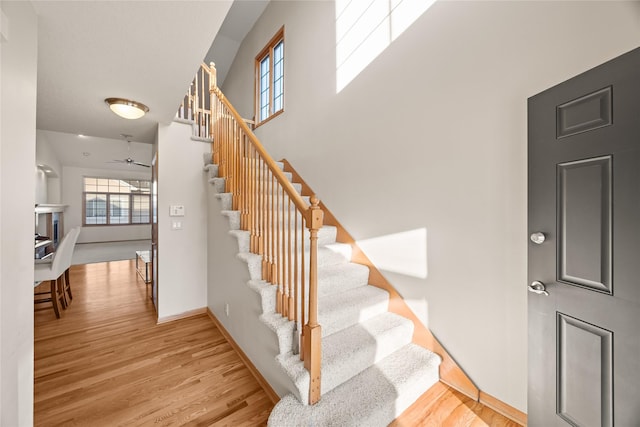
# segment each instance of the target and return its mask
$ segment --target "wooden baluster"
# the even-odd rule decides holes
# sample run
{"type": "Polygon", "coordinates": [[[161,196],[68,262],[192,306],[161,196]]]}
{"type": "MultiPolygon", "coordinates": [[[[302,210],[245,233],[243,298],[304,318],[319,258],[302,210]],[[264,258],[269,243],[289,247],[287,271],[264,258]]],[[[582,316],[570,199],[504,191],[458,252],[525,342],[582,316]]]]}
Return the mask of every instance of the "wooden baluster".
{"type": "Polygon", "coordinates": [[[240,181],[240,139],[238,133],[238,128],[237,123],[234,122],[232,127],[233,131],[233,164],[234,170],[232,178],[232,190],[234,194],[236,203],[234,209],[241,212],[242,207],[240,201],[242,196],[241,192],[240,181]]]}
{"type": "MultiPolygon", "coordinates": [[[[271,226],[271,232],[270,241],[271,245],[270,258],[270,283],[271,283],[277,286],[276,273],[276,258],[275,247],[276,237],[275,239],[276,231],[275,212],[274,208],[275,194],[275,176],[273,175],[273,171],[271,171],[271,185],[270,192],[271,190],[270,204],[271,226]]],[[[279,312],[277,305],[276,312],[279,312]]]]}
{"type": "Polygon", "coordinates": [[[300,322],[299,313],[299,276],[298,272],[299,266],[298,262],[299,258],[298,245],[298,221],[299,213],[296,207],[294,214],[294,264],[293,268],[294,274],[293,284],[294,283],[293,291],[294,295],[293,300],[294,323],[293,342],[293,346],[292,350],[293,354],[297,354],[300,352],[299,339],[300,322]]]}
{"type": "Polygon", "coordinates": [[[242,173],[244,182],[243,183],[243,213],[244,225],[243,230],[250,231],[250,219],[249,215],[250,209],[250,195],[249,191],[250,185],[250,168],[247,143],[243,130],[242,132],[242,143],[241,166],[243,173],[242,173]]]}
{"type": "Polygon", "coordinates": [[[288,320],[295,320],[294,299],[294,290],[293,292],[294,283],[292,279],[293,264],[292,260],[291,243],[292,234],[291,229],[291,199],[288,199],[287,212],[287,227],[288,231],[287,236],[288,254],[287,258],[288,274],[288,320]]]}
{"type": "Polygon", "coordinates": [[[225,145],[226,138],[224,134],[224,105],[220,102],[218,112],[219,115],[218,124],[216,125],[217,129],[218,149],[219,149],[218,156],[218,166],[219,164],[218,173],[219,177],[226,177],[226,167],[224,154],[225,152],[225,145]]]}
{"type": "Polygon", "coordinates": [[[301,312],[300,321],[301,325],[303,325],[300,336],[300,359],[304,360],[306,356],[305,351],[305,339],[306,335],[304,326],[306,321],[306,295],[305,258],[305,250],[304,227],[301,227],[301,265],[300,269],[301,279],[301,285],[300,308],[301,312]]]}
{"type": "Polygon", "coordinates": [[[248,142],[246,136],[242,130],[243,149],[242,158],[243,177],[245,181],[243,186],[244,190],[244,219],[245,225],[243,229],[249,231],[250,231],[250,208],[251,210],[250,195],[251,179],[250,174],[251,168],[250,163],[250,159],[248,151],[248,142]]]}
{"type": "Polygon", "coordinates": [[[238,203],[238,195],[235,187],[236,159],[236,155],[235,130],[232,121],[228,119],[228,133],[229,141],[228,139],[229,153],[229,170],[228,174],[229,188],[228,192],[232,192],[233,208],[234,210],[237,209],[238,203]]]}
{"type": "Polygon", "coordinates": [[[252,207],[251,216],[252,226],[254,237],[254,253],[259,253],[258,244],[258,237],[259,233],[258,226],[258,196],[257,192],[258,186],[258,156],[253,145],[251,145],[252,153],[252,191],[251,195],[252,199],[252,207]]]}
{"type": "Polygon", "coordinates": [[[317,249],[318,231],[322,225],[323,219],[323,212],[319,207],[319,201],[315,195],[311,195],[311,205],[308,211],[308,215],[307,226],[310,232],[310,258],[309,262],[310,266],[309,275],[309,318],[308,322],[305,326],[305,356],[304,366],[310,373],[309,404],[315,404],[320,400],[321,392],[321,374],[320,370],[321,358],[321,327],[318,323],[317,261],[317,249]]]}
{"type": "MultiPolygon", "coordinates": [[[[263,162],[261,157],[256,152],[257,160],[257,169],[258,177],[257,194],[257,210],[258,214],[256,219],[258,232],[257,237],[258,254],[261,255],[262,268],[264,268],[264,248],[263,244],[264,228],[264,211],[263,207],[264,191],[263,181],[264,177],[263,162]]],[[[262,274],[262,278],[264,278],[264,274],[262,274]]]]}
{"type": "Polygon", "coordinates": [[[195,116],[194,119],[198,131],[197,135],[200,136],[200,132],[199,131],[200,127],[199,118],[199,110],[198,89],[198,76],[196,73],[196,77],[194,80],[194,101],[193,112],[195,116]]]}
{"type": "Polygon", "coordinates": [[[214,113],[214,98],[212,95],[212,89],[216,86],[215,77],[216,73],[215,64],[212,62],[210,62],[208,71],[209,81],[209,89],[210,97],[209,101],[210,111],[210,117],[208,133],[209,138],[213,139],[213,127],[214,121],[213,123],[214,113]]]}
{"type": "Polygon", "coordinates": [[[286,248],[287,234],[287,230],[289,226],[286,222],[287,214],[284,209],[288,202],[288,195],[284,193],[284,189],[282,188],[283,195],[282,200],[282,205],[278,207],[282,212],[282,225],[281,246],[282,250],[281,265],[282,276],[283,296],[283,316],[289,318],[289,288],[288,267],[287,263],[288,259],[286,248]]]}
{"type": "Polygon", "coordinates": [[[246,180],[244,176],[245,168],[244,169],[245,162],[245,158],[243,146],[243,141],[242,136],[239,132],[239,128],[236,122],[236,132],[238,132],[238,142],[239,140],[238,149],[238,173],[239,200],[240,222],[240,229],[246,230],[245,221],[246,217],[245,202],[245,197],[246,193],[245,190],[246,180]]]}
{"type": "Polygon", "coordinates": [[[191,120],[191,110],[192,92],[193,82],[192,82],[189,87],[186,105],[186,112],[185,119],[190,120],[191,120]]]}
{"type": "Polygon", "coordinates": [[[254,211],[255,207],[255,153],[252,145],[249,145],[249,156],[250,160],[249,167],[249,190],[250,188],[249,197],[249,218],[250,240],[250,253],[257,253],[256,244],[256,231],[254,219],[255,219],[254,211]]]}
{"type": "Polygon", "coordinates": [[[205,133],[206,128],[206,124],[205,107],[206,109],[205,100],[205,72],[204,68],[201,67],[200,71],[201,79],[201,99],[202,121],[203,119],[202,126],[202,131],[199,136],[203,137],[207,136],[205,133]]]}
{"type": "Polygon", "coordinates": [[[237,199],[238,195],[235,191],[234,185],[235,163],[235,141],[234,128],[231,121],[227,119],[228,121],[227,125],[228,129],[228,163],[229,161],[228,169],[229,167],[228,176],[228,192],[232,193],[232,209],[237,209],[237,199]]]}
{"type": "Polygon", "coordinates": [[[252,194],[251,192],[252,202],[251,219],[254,238],[253,247],[253,253],[259,254],[259,224],[258,220],[259,216],[258,207],[258,186],[259,184],[258,179],[259,171],[258,156],[253,145],[251,145],[252,153],[252,194]]]}
{"type": "Polygon", "coordinates": [[[214,143],[217,145],[216,162],[219,165],[218,172],[219,177],[224,177],[223,151],[224,143],[224,124],[223,105],[219,102],[217,102],[217,112],[218,116],[216,126],[216,136],[214,139],[214,143]]]}
{"type": "Polygon", "coordinates": [[[232,208],[234,211],[237,207],[237,194],[234,194],[233,181],[233,177],[235,170],[235,166],[234,147],[235,147],[232,123],[225,114],[225,124],[227,128],[227,146],[228,151],[227,155],[228,169],[226,183],[227,185],[226,192],[232,193],[232,208]]]}
{"type": "Polygon", "coordinates": [[[280,279],[280,275],[281,271],[280,264],[281,259],[280,254],[281,250],[280,243],[280,216],[281,210],[279,209],[280,203],[280,186],[276,179],[275,194],[276,197],[275,206],[276,228],[275,233],[275,254],[276,258],[275,269],[276,273],[275,275],[278,288],[276,296],[277,300],[277,311],[280,315],[284,313],[284,308],[282,303],[283,295],[282,285],[280,279]]]}
{"type": "Polygon", "coordinates": [[[269,281],[268,263],[269,259],[269,248],[268,244],[270,235],[269,230],[268,196],[269,183],[268,178],[268,170],[264,161],[262,166],[263,172],[263,179],[262,214],[263,233],[262,236],[263,253],[262,270],[262,276],[263,280],[269,281]]]}
{"type": "Polygon", "coordinates": [[[220,149],[221,145],[220,126],[221,122],[220,111],[220,104],[217,99],[217,97],[214,97],[215,109],[215,113],[213,131],[213,143],[214,147],[213,158],[213,163],[218,165],[218,176],[221,176],[220,167],[220,149]]]}
{"type": "Polygon", "coordinates": [[[241,180],[240,183],[241,192],[240,201],[240,218],[241,224],[240,228],[245,231],[248,230],[247,221],[247,194],[248,182],[247,173],[248,169],[247,164],[248,159],[246,154],[245,139],[238,126],[238,130],[240,135],[240,160],[239,164],[241,180]]]}

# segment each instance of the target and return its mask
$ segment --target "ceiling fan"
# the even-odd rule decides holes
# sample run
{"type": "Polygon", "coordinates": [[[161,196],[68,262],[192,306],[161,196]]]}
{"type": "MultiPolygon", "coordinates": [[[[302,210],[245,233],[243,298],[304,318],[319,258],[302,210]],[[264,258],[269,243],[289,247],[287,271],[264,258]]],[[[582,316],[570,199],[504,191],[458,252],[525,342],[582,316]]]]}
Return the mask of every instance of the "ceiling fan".
{"type": "Polygon", "coordinates": [[[129,139],[133,136],[132,135],[122,134],[120,135],[124,138],[127,143],[127,158],[123,159],[115,159],[110,162],[111,163],[123,163],[132,166],[134,165],[144,167],[150,167],[150,165],[136,161],[132,158],[131,159],[130,150],[130,146],[131,140],[129,139]]]}

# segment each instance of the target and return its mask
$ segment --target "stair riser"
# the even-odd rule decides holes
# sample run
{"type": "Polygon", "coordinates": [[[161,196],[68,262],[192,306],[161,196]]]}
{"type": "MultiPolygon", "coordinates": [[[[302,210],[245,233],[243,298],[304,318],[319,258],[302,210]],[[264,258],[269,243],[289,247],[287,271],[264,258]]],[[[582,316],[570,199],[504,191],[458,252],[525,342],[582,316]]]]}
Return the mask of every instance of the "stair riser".
{"type": "MultiPolygon", "coordinates": [[[[282,198],[286,193],[282,187],[278,186],[277,185],[275,189],[266,187],[262,184],[256,193],[261,194],[282,198]]],[[[218,193],[222,193],[226,191],[226,179],[217,177],[210,177],[208,181],[213,185],[218,193]]],[[[291,183],[294,189],[299,195],[302,189],[302,185],[298,183],[291,183]]]]}
{"type": "MultiPolygon", "coordinates": [[[[291,230],[291,240],[293,245],[295,237],[296,224],[297,226],[298,234],[298,238],[300,238],[301,229],[305,231],[305,239],[308,233],[308,229],[301,218],[298,218],[297,224],[292,214],[290,219],[286,214],[279,217],[274,215],[273,219],[268,221],[265,233],[268,232],[271,234],[277,234],[282,238],[284,232],[284,239],[290,238],[286,235],[287,230],[291,230]]],[[[241,215],[240,211],[228,211],[224,210],[222,214],[231,218],[238,218],[234,222],[233,229],[239,229],[241,215]]],[[[332,243],[330,242],[325,244],[332,243]]]]}
{"type": "MultiPolygon", "coordinates": [[[[273,211],[280,211],[280,215],[283,215],[282,211],[286,212],[289,211],[293,214],[298,208],[293,204],[283,203],[282,199],[279,201],[275,202],[273,211]]],[[[217,198],[221,201],[222,205],[222,210],[232,210],[232,193],[216,193],[217,198]]],[[[302,198],[304,202],[308,205],[310,204],[309,197],[304,195],[302,198]]],[[[271,209],[270,198],[268,199],[269,206],[268,204],[269,209],[271,209]]],[[[303,221],[300,217],[297,222],[300,223],[303,221]]]]}
{"type": "MultiPolygon", "coordinates": [[[[318,295],[321,297],[347,291],[368,284],[368,269],[343,261],[336,260],[336,256],[326,251],[320,251],[318,255],[318,295]],[[331,271],[331,274],[325,274],[325,271],[331,271]],[[336,270],[342,273],[336,274],[336,270]]],[[[245,252],[239,252],[238,257],[247,263],[251,280],[262,280],[263,257],[256,254],[245,252]]],[[[305,288],[308,289],[309,283],[309,266],[305,262],[304,275],[304,279],[305,288]]],[[[292,264],[291,271],[287,271],[283,282],[289,283],[289,274],[296,275],[292,264]]],[[[239,239],[244,238],[240,233],[232,233],[239,239]]],[[[302,272],[298,269],[299,281],[302,276],[302,272]]]]}
{"type": "MultiPolygon", "coordinates": [[[[336,233],[336,227],[326,226],[318,230],[318,247],[329,245],[335,243],[336,233]]],[[[238,252],[249,252],[250,248],[250,236],[249,232],[245,232],[239,240],[238,252]]],[[[243,231],[239,229],[240,223],[239,216],[227,215],[229,219],[229,223],[231,231],[243,231]]],[[[304,249],[308,250],[310,246],[310,233],[305,228],[304,232],[299,232],[298,239],[302,238],[304,245],[304,249]]],[[[292,240],[292,247],[294,246],[293,239],[292,240]]],[[[236,211],[227,211],[231,213],[236,211]]],[[[299,248],[302,249],[299,242],[299,248]]]]}
{"type": "MultiPolygon", "coordinates": [[[[379,289],[375,288],[378,292],[372,289],[368,296],[358,300],[347,302],[347,293],[361,289],[357,288],[342,294],[340,300],[346,300],[337,307],[327,308],[326,302],[332,300],[332,294],[319,299],[318,316],[318,321],[322,328],[322,336],[324,337],[340,331],[358,323],[369,319],[388,310],[389,300],[388,293],[379,289]]],[[[367,285],[362,288],[374,288],[367,285]]]]}

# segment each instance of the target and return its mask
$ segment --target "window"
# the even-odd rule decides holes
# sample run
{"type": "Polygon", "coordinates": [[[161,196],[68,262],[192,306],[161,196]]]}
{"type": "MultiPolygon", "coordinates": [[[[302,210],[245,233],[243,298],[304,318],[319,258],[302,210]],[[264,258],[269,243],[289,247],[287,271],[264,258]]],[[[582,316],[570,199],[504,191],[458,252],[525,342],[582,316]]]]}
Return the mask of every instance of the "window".
{"type": "Polygon", "coordinates": [[[284,107],[284,27],[282,27],[265,48],[260,53],[256,58],[256,123],[258,125],[279,114],[283,111],[284,107]]]}
{"type": "Polygon", "coordinates": [[[83,220],[83,225],[114,225],[137,224],[150,224],[150,181],[146,180],[97,178],[93,177],[84,177],[83,188],[83,205],[84,209],[83,220]]]}

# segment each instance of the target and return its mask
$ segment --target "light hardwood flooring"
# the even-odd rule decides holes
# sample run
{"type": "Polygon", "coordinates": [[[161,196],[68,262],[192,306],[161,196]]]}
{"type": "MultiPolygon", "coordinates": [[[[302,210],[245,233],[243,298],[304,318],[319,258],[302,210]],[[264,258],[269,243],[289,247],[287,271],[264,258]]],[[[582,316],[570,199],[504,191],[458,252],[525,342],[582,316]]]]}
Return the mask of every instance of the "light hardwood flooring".
{"type": "MultiPolygon", "coordinates": [[[[207,315],[202,315],[158,325],[146,286],[135,272],[134,261],[113,262],[73,266],[71,270],[73,300],[69,308],[63,311],[61,319],[56,319],[52,309],[44,305],[35,312],[35,361],[34,420],[36,426],[158,426],[189,425],[214,426],[264,426],[273,405],[266,394],[207,315]]],[[[481,426],[514,427],[519,425],[440,383],[423,396],[393,423],[393,427],[426,426],[477,427],[481,426]]]]}
{"type": "Polygon", "coordinates": [[[485,426],[496,427],[520,427],[520,425],[498,413],[488,407],[449,387],[442,383],[437,383],[423,395],[388,427],[411,427],[415,426],[430,427],[481,427],[485,426]]]}
{"type": "Polygon", "coordinates": [[[155,313],[144,283],[135,272],[133,260],[73,266],[70,274],[74,299],[57,321],[51,309],[37,311],[35,315],[35,406],[34,421],[37,426],[121,426],[151,425],[158,426],[181,425],[265,425],[273,404],[207,315],[201,315],[160,325],[156,324],[155,313]]]}

